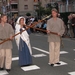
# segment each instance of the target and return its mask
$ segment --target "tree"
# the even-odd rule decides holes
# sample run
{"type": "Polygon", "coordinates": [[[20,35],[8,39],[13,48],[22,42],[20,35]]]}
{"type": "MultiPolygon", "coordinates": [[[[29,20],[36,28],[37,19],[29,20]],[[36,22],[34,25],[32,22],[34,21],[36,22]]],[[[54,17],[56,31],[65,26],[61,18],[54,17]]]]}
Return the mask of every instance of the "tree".
{"type": "Polygon", "coordinates": [[[50,15],[51,13],[51,9],[47,8],[45,10],[45,15],[50,15]]]}
{"type": "Polygon", "coordinates": [[[41,6],[41,2],[39,0],[38,5],[38,9],[35,10],[37,13],[39,19],[41,19],[41,15],[42,17],[45,13],[45,8],[41,6]]]}
{"type": "Polygon", "coordinates": [[[58,3],[54,2],[56,3],[49,3],[47,4],[47,8],[45,10],[45,14],[50,15],[51,13],[52,8],[56,8],[59,12],[58,5],[58,3]]]}
{"type": "Polygon", "coordinates": [[[54,4],[56,9],[59,11],[58,3],[55,2],[54,4]]]}
{"type": "Polygon", "coordinates": [[[30,13],[26,13],[26,16],[31,16],[31,14],[30,13]]]}
{"type": "Polygon", "coordinates": [[[46,10],[45,8],[41,6],[41,2],[39,0],[38,5],[38,9],[35,10],[37,13],[39,19],[42,19],[40,18],[44,15],[50,15],[51,13],[52,8],[56,8],[58,11],[58,3],[52,3],[54,4],[48,3],[46,6],[46,10]]]}
{"type": "Polygon", "coordinates": [[[50,15],[51,13],[52,7],[50,3],[48,4],[47,5],[47,6],[45,10],[45,15],[50,15]]]}

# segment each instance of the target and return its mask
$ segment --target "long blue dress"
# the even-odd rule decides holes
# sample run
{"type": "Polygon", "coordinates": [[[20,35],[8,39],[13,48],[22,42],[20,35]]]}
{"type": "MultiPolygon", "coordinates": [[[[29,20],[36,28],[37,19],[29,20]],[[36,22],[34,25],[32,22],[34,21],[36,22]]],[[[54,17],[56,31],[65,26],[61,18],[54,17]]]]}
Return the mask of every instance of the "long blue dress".
{"type": "Polygon", "coordinates": [[[20,38],[19,49],[19,64],[20,66],[31,65],[32,63],[32,55],[31,55],[28,47],[26,43],[20,38]]]}

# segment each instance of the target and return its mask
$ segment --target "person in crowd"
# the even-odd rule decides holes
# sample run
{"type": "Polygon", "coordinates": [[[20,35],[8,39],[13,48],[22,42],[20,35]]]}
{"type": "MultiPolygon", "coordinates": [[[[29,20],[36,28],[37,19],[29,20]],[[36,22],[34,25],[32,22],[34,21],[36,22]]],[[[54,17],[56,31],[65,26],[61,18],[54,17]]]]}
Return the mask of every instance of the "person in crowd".
{"type": "Polygon", "coordinates": [[[51,12],[52,12],[52,18],[50,18],[47,22],[47,31],[48,35],[49,49],[49,64],[50,62],[51,66],[55,66],[53,65],[56,64],[60,65],[62,63],[59,62],[60,56],[60,43],[61,39],[60,38],[64,33],[65,29],[64,26],[64,22],[62,21],[63,20],[57,17],[58,13],[58,12],[54,7],[51,12]],[[56,33],[56,35],[51,33],[52,32],[56,33]]]}
{"type": "Polygon", "coordinates": [[[74,36],[75,39],[75,14],[71,15],[73,16],[72,21],[72,25],[74,36]]]}
{"type": "Polygon", "coordinates": [[[9,72],[11,70],[12,58],[12,49],[11,51],[12,47],[12,43],[13,37],[12,36],[14,35],[14,31],[12,27],[8,22],[7,24],[7,15],[3,14],[1,16],[0,31],[0,42],[4,41],[5,39],[10,38],[10,40],[6,42],[5,42],[2,44],[0,44],[0,70],[4,70],[4,66],[5,66],[5,69],[9,72]],[[5,64],[6,65],[4,65],[4,64],[5,64]]]}
{"type": "Polygon", "coordinates": [[[72,15],[71,13],[68,17],[68,26],[67,24],[68,28],[68,34],[67,35],[71,38],[75,37],[74,36],[72,25],[72,15]]]}
{"type": "Polygon", "coordinates": [[[30,32],[25,29],[27,28],[23,25],[27,25],[25,23],[25,18],[23,17],[19,17],[16,23],[15,30],[15,34],[22,31],[22,30],[26,30],[25,31],[15,37],[16,42],[19,52],[19,64],[21,67],[24,66],[31,65],[32,63],[32,52],[30,42],[29,36],[30,32]]]}
{"type": "MultiPolygon", "coordinates": [[[[47,20],[43,20],[41,26],[40,30],[41,29],[46,30],[47,24],[47,20]]],[[[46,32],[42,32],[45,34],[46,34],[46,32]]]]}

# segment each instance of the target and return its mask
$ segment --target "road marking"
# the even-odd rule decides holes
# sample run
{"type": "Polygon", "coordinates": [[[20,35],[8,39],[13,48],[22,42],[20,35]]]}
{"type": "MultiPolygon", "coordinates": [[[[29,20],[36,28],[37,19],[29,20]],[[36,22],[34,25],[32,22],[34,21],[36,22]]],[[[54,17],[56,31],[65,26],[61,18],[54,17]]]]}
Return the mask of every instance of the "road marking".
{"type": "Polygon", "coordinates": [[[75,52],[75,49],[73,49],[74,50],[75,52]]]}
{"type": "Polygon", "coordinates": [[[47,55],[44,54],[36,54],[32,56],[36,58],[37,57],[43,57],[47,55]]]}
{"type": "MultiPolygon", "coordinates": [[[[43,57],[47,55],[44,54],[36,54],[31,56],[35,57],[43,57]]],[[[19,57],[13,57],[12,60],[13,61],[19,60],[19,57]]]]}
{"type": "MultiPolygon", "coordinates": [[[[35,47],[31,47],[34,49],[40,51],[44,53],[49,54],[49,52],[42,49],[35,47]]],[[[33,55],[33,57],[43,57],[47,55],[44,54],[35,54],[37,55],[33,55]]],[[[19,60],[19,57],[13,57],[12,60],[13,61],[19,60]]],[[[60,51],[60,54],[65,54],[69,52],[64,51],[60,51]]]]}
{"type": "Polygon", "coordinates": [[[13,56],[12,61],[19,60],[19,57],[14,57],[13,56]]]}
{"type": "Polygon", "coordinates": [[[69,52],[66,51],[60,51],[60,54],[65,54],[69,52]]]}
{"type": "MultiPolygon", "coordinates": [[[[68,64],[62,61],[60,61],[61,64],[60,65],[54,64],[54,67],[61,66],[67,65],[68,64]]],[[[51,64],[49,63],[48,63],[49,65],[51,64]]]]}
{"type": "Polygon", "coordinates": [[[35,47],[31,47],[34,49],[40,51],[44,53],[49,54],[49,52],[42,49],[35,47]]]}
{"type": "Polygon", "coordinates": [[[43,34],[42,35],[38,34],[35,34],[35,36],[42,36],[47,37],[47,35],[43,34]]]}
{"type": "Polygon", "coordinates": [[[36,65],[30,65],[32,66],[22,67],[21,68],[22,70],[27,71],[36,70],[41,68],[36,65]]]}
{"type": "Polygon", "coordinates": [[[36,34],[34,35],[36,36],[40,36],[42,35],[36,34]]]}
{"type": "Polygon", "coordinates": [[[0,75],[5,75],[10,74],[5,70],[1,71],[0,70],[0,75]]]}
{"type": "MultiPolygon", "coordinates": [[[[31,56],[35,57],[43,57],[47,55],[44,54],[36,54],[31,56]]],[[[19,60],[19,57],[13,57],[12,60],[13,61],[19,60]]]]}
{"type": "Polygon", "coordinates": [[[68,74],[73,75],[75,75],[75,71],[73,72],[68,72],[68,74]]]}
{"type": "MultiPolygon", "coordinates": [[[[31,47],[34,49],[40,51],[44,53],[49,54],[49,52],[42,49],[35,47],[31,47]]],[[[60,54],[65,54],[69,52],[64,51],[60,51],[60,54]]]]}

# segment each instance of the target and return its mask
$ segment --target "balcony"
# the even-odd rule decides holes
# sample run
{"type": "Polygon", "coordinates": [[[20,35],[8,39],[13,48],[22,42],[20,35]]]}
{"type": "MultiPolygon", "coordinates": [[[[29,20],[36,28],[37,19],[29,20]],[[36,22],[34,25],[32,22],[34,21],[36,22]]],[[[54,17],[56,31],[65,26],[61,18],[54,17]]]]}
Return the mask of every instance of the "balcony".
{"type": "Polygon", "coordinates": [[[18,9],[13,9],[15,8],[11,9],[11,12],[18,12],[18,9]]]}
{"type": "Polygon", "coordinates": [[[18,4],[18,0],[11,0],[11,2],[9,3],[14,4],[18,4]]]}
{"type": "Polygon", "coordinates": [[[12,9],[8,8],[7,7],[7,12],[18,12],[18,8],[10,8],[12,9]]]}

